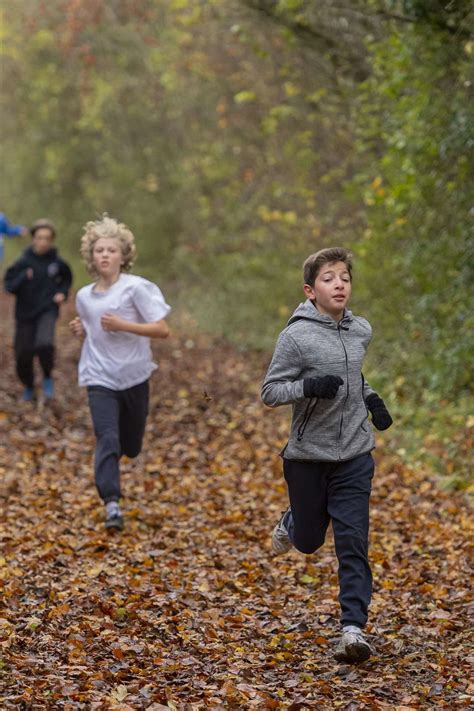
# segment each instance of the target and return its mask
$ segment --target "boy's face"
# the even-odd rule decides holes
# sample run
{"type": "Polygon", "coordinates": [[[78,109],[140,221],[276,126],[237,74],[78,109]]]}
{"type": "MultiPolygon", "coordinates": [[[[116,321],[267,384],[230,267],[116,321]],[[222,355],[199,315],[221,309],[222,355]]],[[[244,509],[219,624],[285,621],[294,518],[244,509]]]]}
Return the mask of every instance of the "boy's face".
{"type": "Polygon", "coordinates": [[[322,266],[316,278],[313,286],[306,284],[304,286],[304,290],[307,297],[315,302],[319,311],[324,314],[337,318],[341,317],[348,302],[350,297],[352,288],[350,276],[347,266],[344,262],[331,262],[322,266]]]}
{"type": "Polygon", "coordinates": [[[35,231],[32,237],[32,248],[35,254],[40,255],[46,254],[51,248],[53,244],[54,240],[54,236],[51,230],[47,227],[41,227],[35,231]]]}
{"type": "Polygon", "coordinates": [[[120,244],[117,238],[106,238],[104,237],[97,240],[93,246],[92,259],[94,267],[99,275],[107,278],[116,277],[120,272],[123,261],[123,256],[120,244]]]}

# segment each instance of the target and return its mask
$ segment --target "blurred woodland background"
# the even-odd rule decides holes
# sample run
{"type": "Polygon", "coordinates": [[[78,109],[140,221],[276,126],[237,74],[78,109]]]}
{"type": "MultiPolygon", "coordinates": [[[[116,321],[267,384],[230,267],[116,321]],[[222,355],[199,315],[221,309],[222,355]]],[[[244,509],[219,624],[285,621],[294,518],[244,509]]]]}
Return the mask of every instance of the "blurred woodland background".
{"type": "MultiPolygon", "coordinates": [[[[174,322],[181,328],[209,331],[242,347],[270,351],[289,314],[302,299],[301,264],[308,254],[330,244],[348,247],[356,254],[352,309],[370,319],[375,330],[366,376],[379,388],[399,422],[391,435],[393,448],[414,465],[427,464],[442,473],[447,484],[467,486],[474,417],[469,414],[473,346],[474,156],[474,12],[471,0],[5,0],[1,4],[1,208],[13,222],[29,222],[44,215],[58,223],[58,247],[75,268],[76,288],[88,280],[77,253],[83,224],[105,211],[127,223],[136,235],[140,254],[135,271],[159,282],[175,309],[174,322]]],[[[10,262],[28,242],[17,238],[6,246],[10,262]]]]}

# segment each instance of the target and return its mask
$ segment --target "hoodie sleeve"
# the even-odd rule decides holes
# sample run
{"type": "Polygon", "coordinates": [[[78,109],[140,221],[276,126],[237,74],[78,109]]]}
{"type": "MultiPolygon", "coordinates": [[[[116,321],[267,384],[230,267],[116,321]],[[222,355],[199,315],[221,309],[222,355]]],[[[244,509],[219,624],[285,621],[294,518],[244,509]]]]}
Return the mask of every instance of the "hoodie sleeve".
{"type": "Polygon", "coordinates": [[[8,268],[4,278],[4,282],[5,290],[10,293],[15,294],[19,291],[22,285],[27,279],[27,265],[23,260],[19,260],[8,268]]]}
{"type": "Polygon", "coordinates": [[[372,394],[376,394],[376,390],[375,392],[372,387],[368,384],[363,375],[362,374],[363,382],[363,396],[364,402],[366,402],[368,397],[372,394]]]}
{"type": "Polygon", "coordinates": [[[278,339],[273,356],[262,387],[261,396],[263,401],[267,406],[276,407],[304,400],[303,381],[301,377],[302,365],[301,353],[296,343],[292,337],[283,332],[278,339]]]}
{"type": "Polygon", "coordinates": [[[63,260],[61,260],[61,282],[58,287],[57,291],[64,294],[67,299],[67,297],[72,284],[72,273],[70,268],[68,264],[63,260]]]}

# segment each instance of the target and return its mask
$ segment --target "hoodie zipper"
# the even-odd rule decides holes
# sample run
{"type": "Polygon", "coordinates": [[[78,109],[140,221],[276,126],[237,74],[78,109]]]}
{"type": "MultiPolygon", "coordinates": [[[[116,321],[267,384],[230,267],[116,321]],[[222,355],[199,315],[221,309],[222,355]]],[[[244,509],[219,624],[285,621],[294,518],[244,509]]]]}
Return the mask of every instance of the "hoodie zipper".
{"type": "MultiPolygon", "coordinates": [[[[319,399],[317,397],[315,401],[309,400],[304,413],[303,419],[297,431],[297,440],[299,443],[302,439],[307,426],[318,403],[319,399]]],[[[343,422],[343,416],[345,405],[349,396],[348,360],[347,353],[340,331],[341,327],[344,331],[349,329],[338,324],[337,327],[338,333],[344,352],[346,368],[346,379],[347,383],[346,396],[343,403],[342,408],[340,422],[338,441],[341,439],[343,422]]]]}
{"type": "Polygon", "coordinates": [[[344,409],[349,396],[349,384],[348,361],[347,352],[342,338],[341,331],[341,326],[342,325],[338,324],[338,333],[344,352],[346,368],[346,380],[347,386],[346,391],[346,395],[342,405],[341,415],[340,420],[339,435],[338,440],[340,446],[340,442],[342,434],[343,423],[344,409]]]}
{"type": "Polygon", "coordinates": [[[297,440],[299,443],[302,439],[307,425],[315,409],[319,399],[316,398],[312,406],[313,400],[309,400],[304,414],[303,420],[298,429],[297,434],[297,440]]]}

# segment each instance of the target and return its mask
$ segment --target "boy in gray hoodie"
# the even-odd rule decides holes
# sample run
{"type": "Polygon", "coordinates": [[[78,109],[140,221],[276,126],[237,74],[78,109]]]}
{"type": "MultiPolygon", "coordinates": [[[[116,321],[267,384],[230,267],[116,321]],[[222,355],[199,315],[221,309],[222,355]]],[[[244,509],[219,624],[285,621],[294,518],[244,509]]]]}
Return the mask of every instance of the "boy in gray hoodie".
{"type": "Polygon", "coordinates": [[[342,612],[342,636],[335,652],[337,660],[354,662],[367,660],[372,651],[362,631],[366,623],[372,588],[372,577],[368,559],[369,504],[374,467],[371,451],[374,447],[374,437],[368,415],[372,415],[372,424],[379,430],[386,430],[393,422],[383,401],[363,379],[362,364],[372,333],[370,324],[363,318],[355,316],[346,308],[352,289],[352,256],[346,249],[328,248],[311,255],[304,263],[304,291],[308,299],[298,307],[279,337],[262,389],[262,400],[270,407],[291,404],[293,409],[290,437],[282,452],[284,473],[288,488],[290,506],[273,530],[272,547],[275,554],[285,553],[293,546],[302,553],[310,554],[323,545],[328,526],[331,521],[339,565],[339,600],[342,612]]]}

